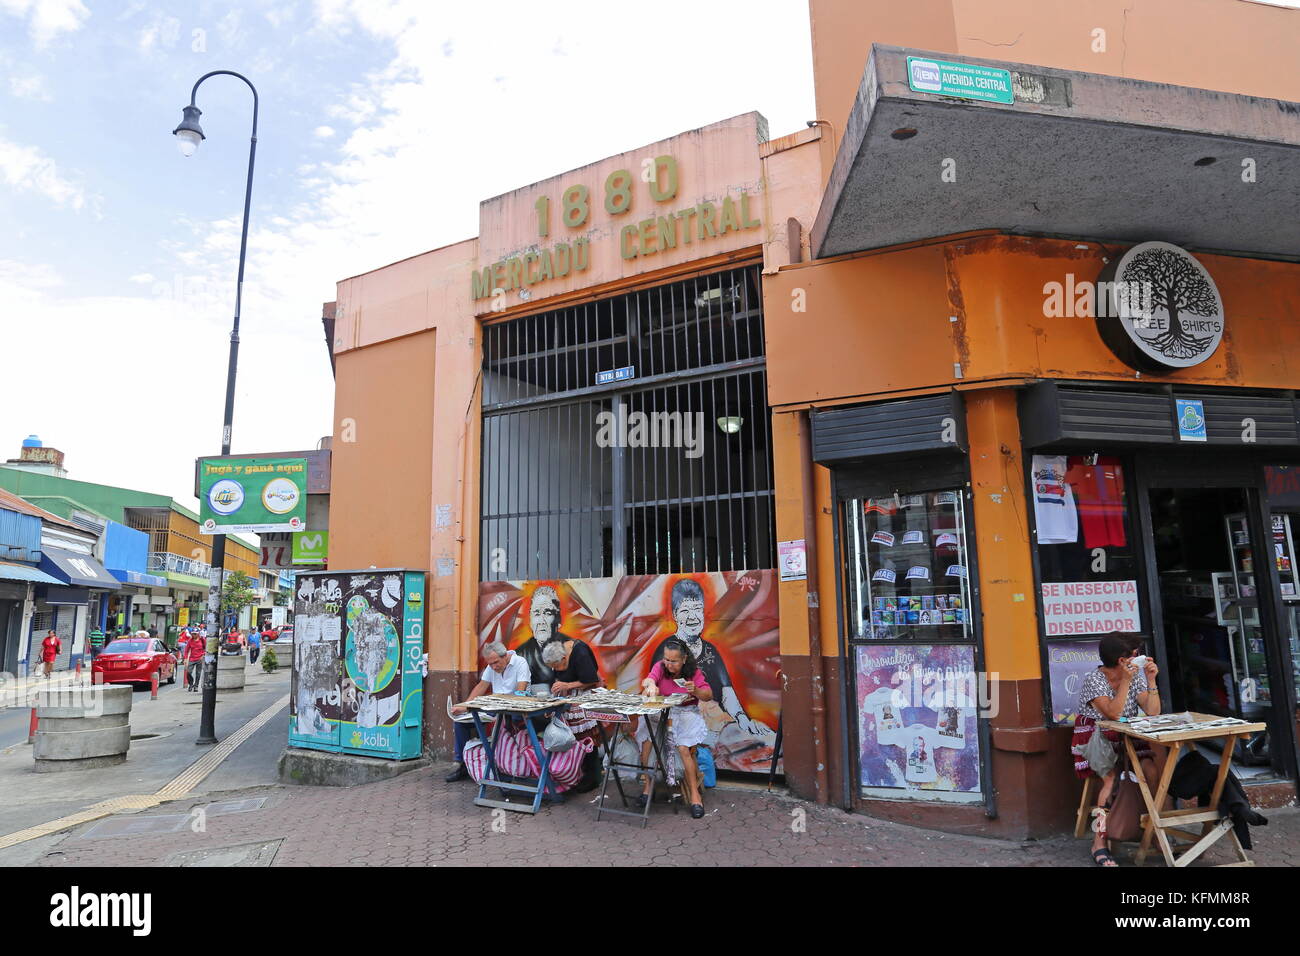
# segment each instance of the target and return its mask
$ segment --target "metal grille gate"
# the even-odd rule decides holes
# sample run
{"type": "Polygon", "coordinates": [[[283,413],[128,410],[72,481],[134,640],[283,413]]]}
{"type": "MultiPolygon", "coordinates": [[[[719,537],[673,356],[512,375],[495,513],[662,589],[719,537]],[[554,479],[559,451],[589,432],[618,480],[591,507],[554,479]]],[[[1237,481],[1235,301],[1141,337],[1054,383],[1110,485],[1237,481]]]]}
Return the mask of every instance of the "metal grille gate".
{"type": "Polygon", "coordinates": [[[590,304],[512,320],[484,329],[481,579],[488,581],[771,568],[775,562],[774,495],[759,272],[753,266],[723,271],[590,304]]]}

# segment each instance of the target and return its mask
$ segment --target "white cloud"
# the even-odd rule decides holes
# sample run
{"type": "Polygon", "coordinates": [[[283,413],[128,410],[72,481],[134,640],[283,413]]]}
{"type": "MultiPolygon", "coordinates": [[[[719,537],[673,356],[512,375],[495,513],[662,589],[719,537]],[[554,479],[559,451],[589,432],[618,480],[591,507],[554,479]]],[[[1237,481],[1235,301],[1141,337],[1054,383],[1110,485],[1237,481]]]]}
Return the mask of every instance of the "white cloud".
{"type": "Polygon", "coordinates": [[[35,100],[43,102],[51,102],[53,97],[49,90],[43,77],[37,73],[22,77],[10,75],[10,93],[18,98],[35,100]]]}
{"type": "MultiPolygon", "coordinates": [[[[24,146],[0,139],[0,181],[21,190],[33,190],[43,195],[57,205],[70,207],[79,212],[87,204],[87,196],[83,187],[65,178],[59,171],[56,163],[36,148],[24,146]]],[[[99,197],[92,197],[96,202],[99,197]]]]}
{"type": "Polygon", "coordinates": [[[332,127],[325,125],[316,127],[313,134],[318,138],[325,139],[333,137],[336,131],[332,127]]]}
{"type": "Polygon", "coordinates": [[[0,0],[0,12],[29,20],[29,32],[37,47],[44,47],[62,33],[73,32],[80,29],[90,12],[81,0],[0,0]]]}
{"type": "Polygon", "coordinates": [[[133,275],[129,278],[130,282],[138,284],[153,284],[156,280],[154,275],[150,273],[141,273],[133,275]]]}
{"type": "Polygon", "coordinates": [[[52,265],[41,263],[24,263],[13,260],[0,260],[0,287],[7,287],[15,294],[23,294],[57,287],[63,284],[63,280],[52,265]]]}

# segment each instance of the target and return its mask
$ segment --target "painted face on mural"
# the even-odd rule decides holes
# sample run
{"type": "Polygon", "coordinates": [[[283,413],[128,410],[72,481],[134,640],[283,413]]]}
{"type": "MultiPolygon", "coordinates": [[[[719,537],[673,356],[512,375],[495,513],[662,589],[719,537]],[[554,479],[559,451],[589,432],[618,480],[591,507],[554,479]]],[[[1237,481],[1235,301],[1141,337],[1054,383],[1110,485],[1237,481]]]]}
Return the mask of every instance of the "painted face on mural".
{"type": "Polygon", "coordinates": [[[558,629],[560,617],[560,610],[558,602],[535,594],[530,608],[530,625],[533,636],[540,644],[544,644],[552,638],[558,629]]]}
{"type": "Polygon", "coordinates": [[[702,601],[695,599],[686,599],[681,602],[674,611],[674,617],[677,627],[677,632],[680,637],[693,642],[699,640],[704,626],[704,605],[702,601]]]}

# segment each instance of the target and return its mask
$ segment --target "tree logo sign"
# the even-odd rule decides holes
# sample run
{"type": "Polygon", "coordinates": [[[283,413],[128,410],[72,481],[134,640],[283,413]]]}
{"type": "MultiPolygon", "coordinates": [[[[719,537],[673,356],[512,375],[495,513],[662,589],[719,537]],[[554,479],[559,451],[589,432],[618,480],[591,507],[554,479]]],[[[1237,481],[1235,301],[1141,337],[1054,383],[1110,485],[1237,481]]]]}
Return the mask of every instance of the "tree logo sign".
{"type": "Polygon", "coordinates": [[[1198,260],[1182,248],[1165,242],[1151,241],[1134,246],[1104,269],[1099,278],[1099,286],[1110,299],[1107,311],[1098,310],[1098,328],[1104,342],[1126,364],[1143,371],[1164,372],[1198,365],[1213,356],[1222,338],[1225,320],[1221,296],[1211,276],[1198,260]]]}

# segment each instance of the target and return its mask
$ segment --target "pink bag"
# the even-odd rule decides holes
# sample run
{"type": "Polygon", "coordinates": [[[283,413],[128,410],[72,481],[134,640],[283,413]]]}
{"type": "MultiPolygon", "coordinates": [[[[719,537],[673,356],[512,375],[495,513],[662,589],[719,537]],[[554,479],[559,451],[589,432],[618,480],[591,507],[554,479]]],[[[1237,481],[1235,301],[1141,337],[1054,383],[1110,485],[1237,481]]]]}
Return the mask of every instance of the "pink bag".
{"type": "MultiPolygon", "coordinates": [[[[515,777],[536,778],[540,773],[540,766],[525,727],[515,728],[503,727],[495,746],[494,757],[498,771],[515,777]]],[[[581,778],[583,759],[594,750],[595,743],[591,738],[577,740],[575,746],[564,752],[552,754],[548,769],[557,789],[562,792],[574,786],[581,778]]],[[[466,744],[463,755],[466,769],[474,781],[480,783],[487,777],[488,765],[485,749],[480,741],[474,740],[466,744]]]]}

